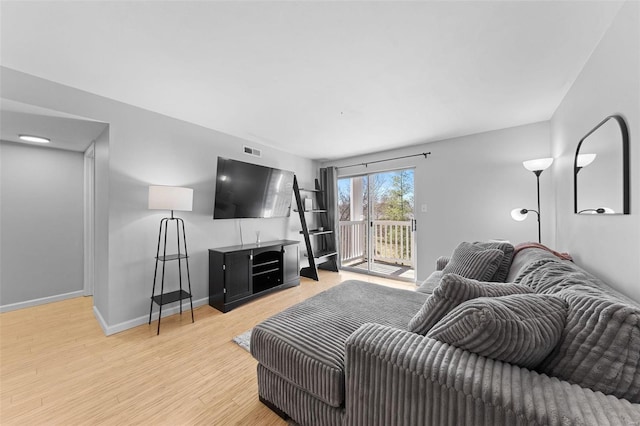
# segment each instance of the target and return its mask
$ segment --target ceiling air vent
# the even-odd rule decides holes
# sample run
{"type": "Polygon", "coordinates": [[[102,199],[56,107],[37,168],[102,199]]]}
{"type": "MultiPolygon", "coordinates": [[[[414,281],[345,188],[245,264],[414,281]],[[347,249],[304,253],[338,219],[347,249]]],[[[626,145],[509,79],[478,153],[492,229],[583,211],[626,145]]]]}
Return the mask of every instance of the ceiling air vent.
{"type": "Polygon", "coordinates": [[[261,150],[254,148],[246,146],[244,146],[244,153],[250,155],[258,157],[261,157],[261,150]]]}

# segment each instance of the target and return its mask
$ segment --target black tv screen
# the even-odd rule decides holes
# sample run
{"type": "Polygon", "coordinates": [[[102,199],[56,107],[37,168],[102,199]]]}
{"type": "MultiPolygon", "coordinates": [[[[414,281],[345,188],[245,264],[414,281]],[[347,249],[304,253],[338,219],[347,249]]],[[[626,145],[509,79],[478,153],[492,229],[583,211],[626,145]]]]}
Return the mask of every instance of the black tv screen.
{"type": "Polygon", "coordinates": [[[292,172],[258,165],[230,159],[218,157],[214,212],[213,219],[256,218],[287,217],[290,215],[294,173],[292,172]]]}

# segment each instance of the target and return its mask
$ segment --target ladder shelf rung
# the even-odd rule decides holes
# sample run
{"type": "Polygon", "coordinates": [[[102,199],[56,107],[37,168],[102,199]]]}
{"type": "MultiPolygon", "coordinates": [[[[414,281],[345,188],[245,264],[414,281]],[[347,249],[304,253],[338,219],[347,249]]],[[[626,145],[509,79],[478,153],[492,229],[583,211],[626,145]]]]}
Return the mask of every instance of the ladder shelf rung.
{"type": "MultiPolygon", "coordinates": [[[[330,234],[334,232],[331,230],[309,230],[308,233],[310,235],[319,235],[330,234]]],[[[300,231],[300,234],[304,234],[304,231],[300,231]]]]}

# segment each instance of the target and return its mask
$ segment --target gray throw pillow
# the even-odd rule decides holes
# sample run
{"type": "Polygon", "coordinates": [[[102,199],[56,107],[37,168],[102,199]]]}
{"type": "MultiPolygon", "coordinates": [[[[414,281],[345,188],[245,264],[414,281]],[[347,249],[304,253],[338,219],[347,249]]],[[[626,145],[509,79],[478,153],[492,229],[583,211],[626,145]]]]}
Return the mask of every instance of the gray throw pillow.
{"type": "Polygon", "coordinates": [[[443,274],[453,273],[468,278],[483,281],[489,281],[495,274],[504,256],[502,251],[497,249],[487,249],[469,242],[462,242],[454,251],[451,259],[443,270],[443,274]]]}
{"type": "Polygon", "coordinates": [[[473,244],[486,249],[497,249],[503,252],[503,257],[499,265],[497,270],[492,278],[487,281],[496,282],[506,282],[507,278],[514,255],[514,246],[508,242],[496,241],[492,241],[488,242],[476,242],[473,244]]]}
{"type": "Polygon", "coordinates": [[[521,293],[532,293],[533,291],[525,285],[509,283],[498,283],[482,282],[475,280],[465,278],[455,274],[447,274],[442,277],[439,285],[433,291],[433,292],[420,309],[409,322],[408,330],[412,332],[424,335],[442,318],[449,312],[460,304],[468,300],[480,297],[495,297],[521,293]]]}
{"type": "Polygon", "coordinates": [[[542,362],[558,343],[566,321],[567,311],[566,303],[556,296],[531,293],[491,298],[480,298],[468,301],[460,305],[439,321],[429,332],[427,336],[477,354],[490,358],[532,369],[542,362]]]}

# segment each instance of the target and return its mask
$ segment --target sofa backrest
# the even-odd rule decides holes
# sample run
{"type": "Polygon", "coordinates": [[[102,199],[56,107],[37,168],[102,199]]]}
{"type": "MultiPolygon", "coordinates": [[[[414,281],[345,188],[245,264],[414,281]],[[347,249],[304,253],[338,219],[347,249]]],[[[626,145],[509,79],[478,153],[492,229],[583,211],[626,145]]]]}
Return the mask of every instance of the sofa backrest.
{"type": "Polygon", "coordinates": [[[568,306],[567,320],[559,344],[537,369],[543,373],[635,403],[640,403],[640,304],[617,292],[602,281],[571,262],[557,258],[553,254],[540,249],[526,249],[516,253],[509,275],[509,281],[527,285],[539,293],[555,295],[564,299],[568,306]]]}
{"type": "Polygon", "coordinates": [[[559,259],[554,255],[552,253],[545,250],[531,248],[518,251],[514,256],[508,273],[506,282],[514,282],[520,275],[527,275],[540,266],[551,261],[558,261],[559,259]]]}

